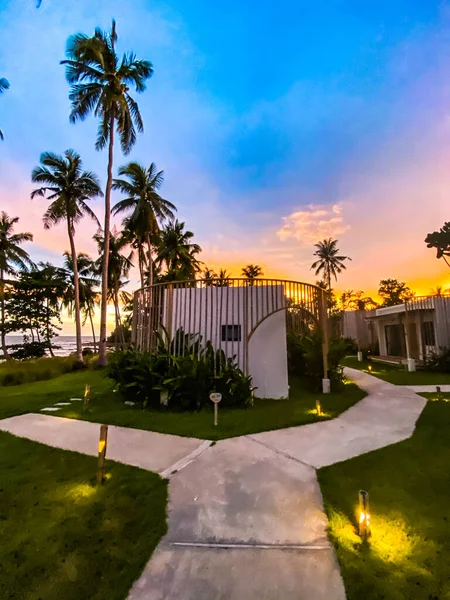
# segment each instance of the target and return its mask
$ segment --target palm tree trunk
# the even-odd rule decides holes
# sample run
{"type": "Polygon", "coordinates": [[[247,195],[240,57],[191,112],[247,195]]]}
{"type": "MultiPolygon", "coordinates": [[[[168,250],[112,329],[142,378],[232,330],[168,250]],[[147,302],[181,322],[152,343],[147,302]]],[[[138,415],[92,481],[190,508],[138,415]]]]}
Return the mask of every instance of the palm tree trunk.
{"type": "Polygon", "coordinates": [[[47,297],[46,302],[46,338],[48,346],[48,347],[51,357],[54,357],[54,354],[53,349],[51,344],[50,329],[49,307],[49,301],[47,297]]]}
{"type": "Polygon", "coordinates": [[[4,300],[5,291],[4,272],[2,269],[0,272],[0,300],[1,322],[1,344],[2,348],[3,356],[6,360],[11,360],[7,350],[6,343],[5,318],[5,298],[4,300]]]}
{"type": "Polygon", "coordinates": [[[102,274],[101,299],[101,316],[100,329],[99,352],[99,366],[107,366],[106,332],[107,322],[108,271],[110,236],[111,193],[113,180],[114,139],[115,112],[113,107],[111,113],[109,126],[110,130],[107,180],[105,194],[104,240],[102,274]]]}
{"type": "Polygon", "coordinates": [[[140,278],[141,288],[145,287],[144,286],[144,278],[145,280],[144,273],[144,258],[143,254],[144,254],[143,248],[141,243],[139,243],[138,248],[138,260],[139,264],[140,278]]]}
{"type": "Polygon", "coordinates": [[[97,349],[96,338],[95,333],[95,329],[93,321],[92,312],[90,307],[88,310],[88,311],[91,327],[93,339],[94,349],[94,354],[96,353],[97,349]]]}
{"type": "Polygon", "coordinates": [[[152,255],[151,244],[150,235],[147,235],[148,255],[149,278],[148,282],[150,287],[153,285],[153,260],[152,255]]]}
{"type": "Polygon", "coordinates": [[[76,340],[76,349],[77,361],[83,362],[81,331],[81,316],[80,303],[79,280],[77,257],[74,240],[74,236],[70,217],[68,216],[67,220],[69,240],[73,263],[74,283],[74,292],[75,314],[76,340]]]}

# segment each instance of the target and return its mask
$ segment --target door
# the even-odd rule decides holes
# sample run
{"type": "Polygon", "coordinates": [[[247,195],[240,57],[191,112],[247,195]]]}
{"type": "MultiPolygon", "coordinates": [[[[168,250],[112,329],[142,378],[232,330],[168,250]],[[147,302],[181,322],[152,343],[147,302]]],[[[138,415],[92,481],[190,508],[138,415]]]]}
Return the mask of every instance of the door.
{"type": "Polygon", "coordinates": [[[411,358],[419,359],[419,346],[418,341],[416,323],[414,322],[410,322],[408,330],[408,336],[410,355],[411,358]]]}

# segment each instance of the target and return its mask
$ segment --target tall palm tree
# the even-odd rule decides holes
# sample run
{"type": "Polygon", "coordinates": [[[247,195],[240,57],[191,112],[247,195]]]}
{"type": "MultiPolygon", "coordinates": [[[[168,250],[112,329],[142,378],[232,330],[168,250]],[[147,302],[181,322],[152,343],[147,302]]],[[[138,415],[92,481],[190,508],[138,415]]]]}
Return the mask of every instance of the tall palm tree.
{"type": "Polygon", "coordinates": [[[326,283],[328,292],[331,292],[331,278],[333,275],[337,282],[337,275],[346,269],[345,260],[352,260],[347,256],[339,255],[339,249],[337,246],[338,240],[329,238],[315,244],[316,251],[313,254],[319,258],[312,264],[311,269],[315,269],[315,275],[323,274],[324,279],[326,283]]]}
{"type": "Polygon", "coordinates": [[[242,276],[249,280],[249,285],[253,285],[254,280],[259,276],[263,276],[263,272],[261,267],[259,265],[255,265],[249,264],[242,269],[242,276]]]}
{"type": "MultiPolygon", "coordinates": [[[[77,256],[77,267],[79,282],[79,289],[80,309],[83,319],[82,326],[84,326],[89,318],[92,334],[95,353],[97,351],[97,347],[94,323],[93,318],[96,306],[98,306],[100,294],[96,290],[100,283],[100,280],[97,275],[95,262],[85,253],[80,252],[77,256]]],[[[76,315],[75,306],[74,263],[72,255],[68,252],[64,252],[64,267],[68,284],[63,301],[64,305],[68,310],[69,316],[76,315]]]]}
{"type": "Polygon", "coordinates": [[[168,223],[161,231],[157,258],[156,263],[160,265],[164,264],[166,271],[163,279],[167,281],[178,280],[185,280],[194,279],[196,274],[201,268],[200,262],[197,258],[197,254],[201,252],[201,247],[197,244],[191,242],[194,235],[192,231],[184,231],[185,223],[176,220],[168,223]]]}
{"type": "Polygon", "coordinates": [[[77,361],[83,362],[81,333],[81,320],[80,303],[79,280],[74,237],[75,233],[75,226],[84,215],[92,218],[98,225],[98,219],[86,202],[102,195],[98,178],[95,174],[89,171],[84,171],[80,156],[73,150],[67,150],[62,156],[49,152],[42,153],[40,158],[41,166],[35,167],[32,172],[32,182],[45,185],[35,189],[31,194],[31,198],[37,197],[44,197],[51,201],[43,217],[44,228],[49,229],[63,221],[66,223],[70,246],[70,253],[73,258],[75,315],[76,333],[77,361]]]}
{"type": "MultiPolygon", "coordinates": [[[[109,258],[108,261],[108,286],[107,299],[113,302],[115,313],[115,317],[116,331],[121,330],[120,299],[120,289],[129,282],[123,280],[128,277],[130,269],[133,265],[132,260],[133,251],[128,254],[123,254],[123,252],[129,245],[127,237],[115,229],[110,232],[109,258]]],[[[99,252],[99,258],[95,263],[99,273],[104,263],[102,253],[104,246],[104,235],[101,230],[95,234],[94,239],[97,243],[99,252]]]]}
{"type": "Polygon", "coordinates": [[[72,103],[70,121],[74,123],[78,120],[84,120],[91,112],[100,119],[96,144],[96,149],[100,150],[108,146],[108,157],[107,178],[105,194],[104,240],[102,274],[102,287],[99,365],[107,365],[106,344],[106,332],[108,281],[108,266],[110,234],[111,193],[113,182],[114,139],[116,130],[119,137],[122,152],[128,155],[136,140],[136,132],[143,132],[143,124],[138,105],[129,92],[129,86],[133,85],[137,93],[145,91],[145,82],[153,75],[153,68],[150,61],[137,59],[134,53],[124,54],[120,61],[115,49],[117,38],[115,21],[113,19],[111,31],[106,33],[97,27],[92,38],[80,33],[70,36],[67,45],[66,52],[67,60],[61,61],[66,67],[66,78],[71,86],[69,97],[72,103]]]}
{"type": "Polygon", "coordinates": [[[161,197],[158,192],[163,182],[163,171],[158,171],[154,162],[147,168],[136,162],[132,162],[120,168],[118,174],[125,178],[119,179],[114,179],[113,188],[122,192],[128,197],[119,201],[112,209],[113,214],[128,212],[132,213],[124,220],[124,225],[130,234],[138,250],[139,267],[141,279],[141,286],[144,286],[144,269],[146,265],[149,273],[149,285],[153,285],[153,267],[152,246],[157,244],[157,239],[151,239],[159,234],[160,226],[163,221],[174,218],[175,205],[161,197]],[[145,257],[144,244],[147,243],[147,259],[144,264],[145,257]]]}
{"type": "MultiPolygon", "coordinates": [[[[1,79],[0,77],[0,95],[4,93],[4,91],[8,90],[10,86],[8,80],[2,77],[1,79]]],[[[0,129],[0,140],[3,140],[4,138],[3,132],[0,129]]]]}
{"type": "Polygon", "coordinates": [[[34,265],[25,249],[19,247],[24,243],[33,240],[33,235],[29,232],[14,234],[14,226],[19,222],[19,217],[9,217],[6,212],[0,212],[0,301],[1,323],[1,342],[4,359],[9,359],[9,355],[7,351],[6,342],[5,317],[5,275],[14,275],[17,268],[23,270],[34,265]]]}

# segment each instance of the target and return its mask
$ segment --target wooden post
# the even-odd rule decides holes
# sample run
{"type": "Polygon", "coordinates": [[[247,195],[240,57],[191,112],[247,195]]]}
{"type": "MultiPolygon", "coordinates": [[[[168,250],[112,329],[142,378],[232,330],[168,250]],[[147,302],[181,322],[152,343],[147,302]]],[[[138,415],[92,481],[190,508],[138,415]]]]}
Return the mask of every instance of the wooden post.
{"type": "Polygon", "coordinates": [[[442,400],[442,397],[441,388],[442,387],[438,386],[436,388],[437,395],[437,399],[438,401],[442,400]]]}
{"type": "Polygon", "coordinates": [[[361,538],[365,541],[370,535],[370,516],[369,499],[369,495],[367,491],[361,490],[359,493],[359,509],[360,513],[359,518],[359,534],[361,538]]]}
{"type": "Polygon", "coordinates": [[[97,485],[102,485],[104,480],[104,466],[107,448],[107,441],[108,425],[101,425],[100,430],[100,436],[98,448],[98,458],[97,481],[96,481],[97,485]]]}

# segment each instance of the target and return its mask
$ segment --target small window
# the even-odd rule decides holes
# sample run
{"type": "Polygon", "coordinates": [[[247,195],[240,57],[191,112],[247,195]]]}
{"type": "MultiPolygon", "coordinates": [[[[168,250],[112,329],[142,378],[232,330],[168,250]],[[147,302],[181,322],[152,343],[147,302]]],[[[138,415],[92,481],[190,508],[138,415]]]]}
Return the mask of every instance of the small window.
{"type": "Polygon", "coordinates": [[[222,333],[221,337],[222,341],[236,341],[241,342],[241,325],[222,325],[222,333]]]}
{"type": "Polygon", "coordinates": [[[434,323],[431,321],[426,321],[422,323],[422,333],[423,341],[424,345],[429,346],[436,346],[435,337],[434,323]]]}

